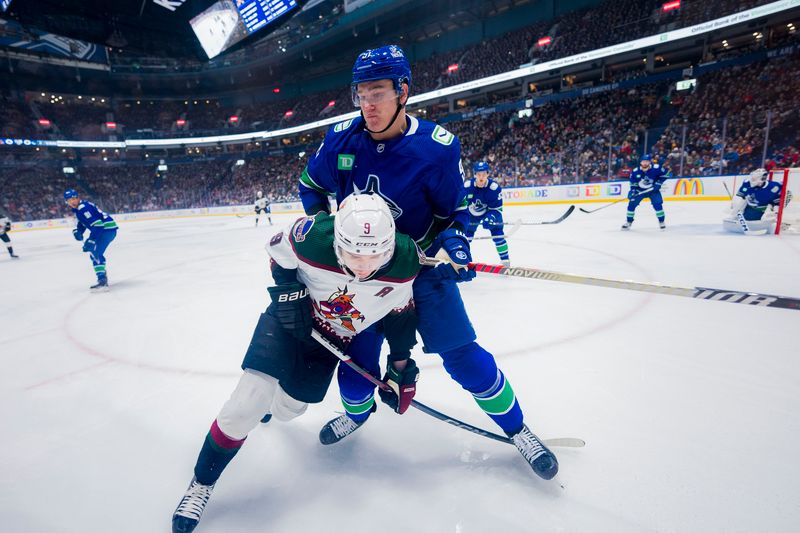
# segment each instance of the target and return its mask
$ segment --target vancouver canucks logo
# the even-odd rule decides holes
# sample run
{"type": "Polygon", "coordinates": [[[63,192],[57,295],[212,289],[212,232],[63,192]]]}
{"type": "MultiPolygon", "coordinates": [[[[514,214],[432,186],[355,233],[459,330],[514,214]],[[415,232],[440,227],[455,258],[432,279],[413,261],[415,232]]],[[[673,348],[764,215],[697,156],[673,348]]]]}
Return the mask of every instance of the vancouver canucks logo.
{"type": "Polygon", "coordinates": [[[481,216],[488,210],[488,205],[483,202],[479,199],[476,199],[470,204],[468,209],[471,215],[476,216],[481,216]]]}
{"type": "Polygon", "coordinates": [[[359,188],[354,182],[354,192],[360,194],[375,194],[383,198],[386,202],[394,219],[396,220],[403,214],[403,210],[398,205],[385,195],[381,193],[380,186],[380,180],[378,176],[371,173],[367,178],[367,182],[364,188],[359,188]]]}
{"type": "Polygon", "coordinates": [[[347,294],[347,285],[343,289],[339,289],[330,296],[327,301],[320,301],[318,311],[328,320],[340,320],[342,326],[353,332],[356,331],[353,325],[354,320],[364,321],[365,319],[361,312],[353,305],[354,294],[347,294]]]}

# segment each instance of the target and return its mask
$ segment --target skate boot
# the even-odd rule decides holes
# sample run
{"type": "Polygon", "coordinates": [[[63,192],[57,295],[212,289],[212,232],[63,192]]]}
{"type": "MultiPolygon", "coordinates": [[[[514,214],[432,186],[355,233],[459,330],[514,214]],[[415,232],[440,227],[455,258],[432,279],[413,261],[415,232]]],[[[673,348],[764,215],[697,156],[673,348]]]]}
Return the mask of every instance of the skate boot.
{"type": "Polygon", "coordinates": [[[513,443],[529,464],[536,474],[546,480],[552,479],[558,473],[558,463],[555,456],[525,424],[520,431],[510,437],[513,443]]]}
{"type": "Polygon", "coordinates": [[[360,423],[354,422],[348,415],[344,414],[329,421],[321,430],[319,436],[320,441],[323,445],[327,445],[336,443],[355,431],[364,424],[365,420],[360,423]]]}
{"type": "Polygon", "coordinates": [[[661,221],[659,221],[659,226],[661,230],[665,230],[666,227],[665,222],[661,221]]]}
{"type": "Polygon", "coordinates": [[[630,222],[626,221],[621,227],[622,230],[629,230],[632,224],[632,222],[630,222]]]}
{"type": "Polygon", "coordinates": [[[506,259],[507,260],[502,260],[501,262],[504,267],[509,268],[511,267],[510,260],[506,259]]]}
{"type": "Polygon", "coordinates": [[[105,292],[109,290],[107,277],[101,277],[103,278],[98,278],[98,282],[90,287],[90,290],[94,292],[105,292]]]}
{"type": "Polygon", "coordinates": [[[173,515],[172,520],[172,533],[189,533],[193,531],[198,524],[215,485],[205,485],[198,483],[194,477],[173,515]]]}

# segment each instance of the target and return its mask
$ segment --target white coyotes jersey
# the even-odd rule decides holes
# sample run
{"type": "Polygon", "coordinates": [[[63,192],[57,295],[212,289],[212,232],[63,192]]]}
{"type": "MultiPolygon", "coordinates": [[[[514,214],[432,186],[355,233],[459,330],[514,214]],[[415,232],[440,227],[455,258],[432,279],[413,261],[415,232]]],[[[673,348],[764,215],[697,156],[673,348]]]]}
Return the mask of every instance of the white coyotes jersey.
{"type": "Polygon", "coordinates": [[[419,257],[416,246],[410,238],[399,234],[394,260],[391,267],[379,277],[365,281],[358,281],[343,272],[336,259],[333,244],[333,217],[323,213],[310,217],[301,218],[291,228],[275,235],[266,247],[269,254],[276,263],[285,269],[297,269],[297,279],[308,287],[317,319],[324,325],[326,330],[344,338],[351,338],[395,310],[399,311],[412,307],[412,285],[419,268],[419,257]]]}

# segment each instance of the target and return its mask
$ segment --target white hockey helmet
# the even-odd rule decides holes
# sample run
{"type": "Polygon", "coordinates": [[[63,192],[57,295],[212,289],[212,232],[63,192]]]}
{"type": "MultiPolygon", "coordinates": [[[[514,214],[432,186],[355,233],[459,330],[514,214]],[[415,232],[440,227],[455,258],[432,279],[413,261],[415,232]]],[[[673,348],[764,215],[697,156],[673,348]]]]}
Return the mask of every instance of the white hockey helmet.
{"type": "Polygon", "coordinates": [[[768,172],[763,168],[759,168],[750,173],[749,178],[750,185],[753,187],[763,186],[768,180],[768,172]]]}
{"type": "Polygon", "coordinates": [[[360,280],[366,280],[390,260],[393,256],[395,244],[395,223],[388,206],[383,198],[374,194],[351,194],[343,200],[335,217],[334,226],[334,248],[340,265],[360,280]]]}
{"type": "Polygon", "coordinates": [[[263,196],[263,192],[262,191],[258,191],[257,193],[257,197],[260,198],[263,196]]]}

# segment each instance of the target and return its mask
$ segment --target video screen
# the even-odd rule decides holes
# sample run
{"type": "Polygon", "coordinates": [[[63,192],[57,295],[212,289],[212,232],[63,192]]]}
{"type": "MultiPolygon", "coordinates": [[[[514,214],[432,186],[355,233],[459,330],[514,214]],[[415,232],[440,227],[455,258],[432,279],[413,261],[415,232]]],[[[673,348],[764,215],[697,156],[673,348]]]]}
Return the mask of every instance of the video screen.
{"type": "Polygon", "coordinates": [[[209,59],[218,55],[251,34],[263,29],[285,14],[297,8],[297,0],[221,0],[190,20],[191,26],[209,59]]]}
{"type": "Polygon", "coordinates": [[[4,12],[7,11],[8,7],[9,7],[12,0],[0,0],[0,11],[4,12]]]}

